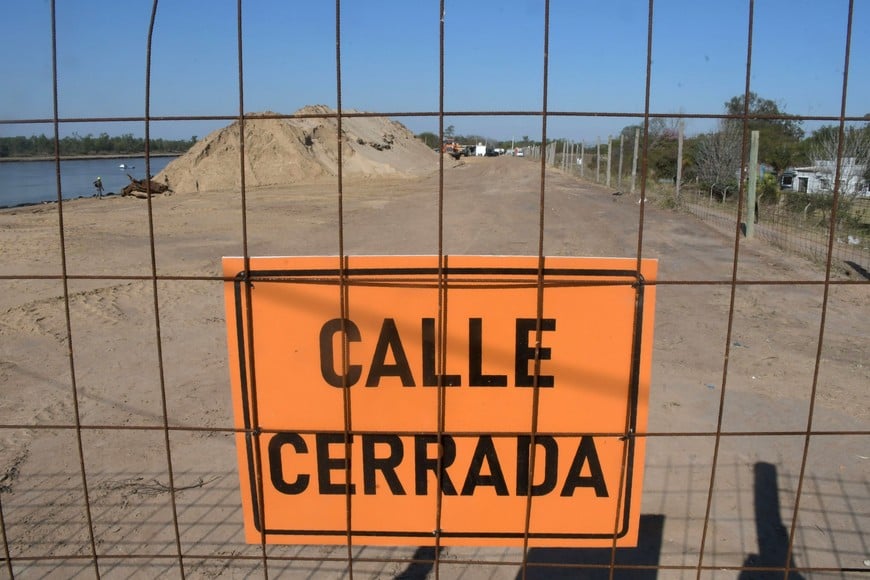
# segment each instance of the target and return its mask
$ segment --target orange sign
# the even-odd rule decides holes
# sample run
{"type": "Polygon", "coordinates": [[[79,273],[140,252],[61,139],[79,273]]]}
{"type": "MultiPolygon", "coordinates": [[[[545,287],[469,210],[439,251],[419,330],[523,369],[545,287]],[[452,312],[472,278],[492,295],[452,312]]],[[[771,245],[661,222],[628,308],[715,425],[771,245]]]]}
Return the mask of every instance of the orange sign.
{"type": "Polygon", "coordinates": [[[538,258],[448,256],[439,267],[438,257],[351,257],[342,265],[337,257],[251,258],[247,276],[242,258],[223,259],[229,353],[246,536],[248,542],[291,543],[345,543],[433,545],[438,534],[442,545],[521,545],[526,534],[531,546],[585,546],[636,545],[639,519],[644,449],[646,422],[652,343],[656,261],[625,259],[545,258],[540,285],[538,258]]]}

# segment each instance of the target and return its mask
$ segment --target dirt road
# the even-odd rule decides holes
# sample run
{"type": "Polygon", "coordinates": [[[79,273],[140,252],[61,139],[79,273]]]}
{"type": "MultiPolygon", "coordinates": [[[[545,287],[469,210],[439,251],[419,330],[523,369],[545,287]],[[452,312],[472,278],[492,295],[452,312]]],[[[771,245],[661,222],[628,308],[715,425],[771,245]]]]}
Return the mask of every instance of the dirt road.
{"type": "MultiPolygon", "coordinates": [[[[229,391],[220,257],[244,254],[243,224],[249,255],[330,255],[339,253],[337,196],[334,182],[248,191],[245,224],[238,192],[208,192],[153,198],[154,256],[158,275],[172,278],[157,282],[163,373],[158,361],[147,206],[144,201],[118,198],[70,201],[63,211],[67,272],[76,278],[68,280],[71,339],[67,336],[57,209],[53,204],[0,211],[0,488],[7,542],[17,577],[91,577],[90,542],[75,429],[26,427],[76,424],[76,410],[83,426],[82,438],[93,535],[103,577],[177,577],[176,535],[168,487],[161,390],[164,383],[172,454],[179,539],[187,577],[260,577],[263,565],[261,547],[244,545],[229,391]],[[99,426],[152,426],[153,430],[103,429],[99,426]]],[[[624,556],[627,562],[672,567],[659,577],[694,578],[699,556],[719,413],[724,431],[757,433],[721,438],[702,565],[722,567],[765,561],[771,545],[782,549],[773,521],[791,525],[808,423],[825,286],[819,267],[756,242],[741,241],[730,338],[728,332],[735,241],[690,216],[646,205],[640,246],[638,199],[548,170],[543,215],[543,253],[556,256],[637,256],[660,260],[647,465],[641,509],[644,516],[642,548],[624,556]],[[767,515],[756,510],[761,486],[774,490],[767,515]]],[[[868,285],[830,286],[811,427],[830,433],[811,438],[792,558],[797,565],[863,568],[867,543],[867,436],[835,433],[868,429],[868,285]]],[[[445,254],[536,255],[539,241],[540,165],[527,159],[485,158],[456,162],[445,158],[442,247],[445,254]]],[[[437,254],[439,175],[416,180],[357,180],[344,182],[344,251],[349,254],[437,254]]],[[[347,577],[346,547],[269,547],[269,576],[285,578],[347,577]]],[[[515,578],[520,549],[449,549],[442,551],[441,578],[515,578]]],[[[425,577],[432,565],[407,561],[434,555],[425,549],[355,547],[354,578],[425,577]]],[[[531,561],[554,563],[599,562],[591,552],[535,549],[531,561]]],[[[533,577],[574,577],[570,569],[533,568],[533,577]]]]}

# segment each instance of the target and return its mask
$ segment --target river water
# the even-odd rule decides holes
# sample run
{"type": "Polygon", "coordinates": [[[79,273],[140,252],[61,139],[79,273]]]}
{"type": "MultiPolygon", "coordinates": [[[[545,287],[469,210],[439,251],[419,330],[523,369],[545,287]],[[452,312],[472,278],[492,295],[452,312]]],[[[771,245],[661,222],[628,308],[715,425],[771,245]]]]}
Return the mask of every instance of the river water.
{"type": "MultiPolygon", "coordinates": [[[[137,158],[106,158],[82,160],[65,160],[60,162],[62,198],[67,199],[96,196],[96,190],[93,184],[97,177],[101,177],[104,188],[104,194],[111,192],[117,193],[130,182],[127,173],[136,179],[145,179],[145,157],[137,158]]],[[[10,207],[27,204],[57,201],[57,185],[54,161],[27,161],[23,162],[0,162],[0,207],[10,207]]],[[[154,176],[176,157],[151,157],[151,172],[154,176]]]]}

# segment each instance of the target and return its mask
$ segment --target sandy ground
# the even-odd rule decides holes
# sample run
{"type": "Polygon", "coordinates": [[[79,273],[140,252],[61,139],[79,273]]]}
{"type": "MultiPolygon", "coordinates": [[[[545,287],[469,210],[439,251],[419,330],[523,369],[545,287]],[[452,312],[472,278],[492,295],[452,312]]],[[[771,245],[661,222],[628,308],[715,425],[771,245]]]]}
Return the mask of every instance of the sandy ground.
{"type": "MultiPolygon", "coordinates": [[[[16,578],[93,578],[90,547],[75,429],[25,427],[73,424],[78,409],[90,509],[102,578],[180,577],[163,431],[99,429],[108,426],[162,426],[161,379],[165,386],[168,423],[181,429],[170,432],[179,539],[187,578],[263,577],[262,548],[244,544],[234,441],[231,433],[208,430],[233,427],[221,283],[220,257],[244,253],[240,194],[214,191],[153,198],[154,255],[160,276],[204,277],[198,280],[170,279],[157,282],[163,374],[158,359],[146,201],[123,198],[69,201],[63,213],[72,344],[67,338],[57,207],[48,205],[0,211],[0,497],[7,544],[16,578]]],[[[732,432],[778,431],[790,434],[729,436],[721,439],[703,556],[704,578],[735,578],[739,572],[715,570],[751,563],[781,567],[794,512],[811,400],[824,291],[821,267],[745,239],[740,246],[738,274],[741,281],[768,282],[737,286],[722,415],[722,429],[732,432]]],[[[659,258],[659,285],[649,420],[650,430],[642,506],[641,547],[620,553],[619,562],[664,567],[629,577],[696,578],[716,439],[696,434],[715,431],[720,410],[733,261],[733,234],[716,231],[687,215],[646,205],[642,256],[659,258]]],[[[823,433],[810,439],[794,542],[793,564],[829,570],[801,573],[804,578],[848,578],[838,570],[868,571],[868,436],[842,433],[868,429],[868,285],[831,285],[811,427],[823,433]]],[[[447,254],[536,254],[541,166],[526,159],[486,158],[457,163],[445,158],[444,249],[447,254]]],[[[348,254],[437,254],[437,176],[418,178],[345,181],[344,248],[348,254]]],[[[552,171],[547,174],[544,251],[548,255],[635,256],[638,248],[638,200],[552,171]]],[[[247,193],[247,249],[250,255],[330,255],[338,252],[335,182],[321,182],[252,190],[247,193]]],[[[345,546],[267,547],[269,578],[349,577],[345,546]]],[[[520,573],[520,549],[447,548],[440,553],[441,578],[516,578],[520,573]]],[[[423,578],[434,573],[428,549],[355,547],[353,578],[423,578]]],[[[533,548],[530,561],[547,564],[610,563],[610,552],[533,548]]],[[[606,571],[530,566],[532,578],[597,578],[606,571]]]]}

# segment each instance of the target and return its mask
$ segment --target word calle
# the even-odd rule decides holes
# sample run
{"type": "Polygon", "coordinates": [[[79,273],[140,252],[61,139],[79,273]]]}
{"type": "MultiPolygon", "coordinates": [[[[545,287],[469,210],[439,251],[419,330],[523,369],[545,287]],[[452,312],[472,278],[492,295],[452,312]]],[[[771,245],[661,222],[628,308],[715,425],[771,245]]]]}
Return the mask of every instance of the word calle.
{"type": "MultiPolygon", "coordinates": [[[[366,387],[378,387],[383,377],[398,377],[404,387],[413,387],[417,385],[405,348],[394,319],[384,318],[365,381],[366,387]],[[390,354],[394,362],[387,362],[390,354]]],[[[352,320],[336,318],[325,322],[320,331],[320,369],[325,382],[334,387],[352,387],[360,381],[364,369],[361,364],[350,361],[345,372],[341,373],[341,351],[336,352],[335,337],[343,332],[348,342],[359,342],[363,340],[359,327],[352,320]]],[[[507,374],[483,374],[483,319],[471,317],[468,321],[468,378],[470,387],[505,387],[509,384],[507,374]]],[[[517,318],[515,323],[514,364],[513,384],[518,387],[534,387],[534,373],[530,371],[530,364],[535,358],[535,348],[529,344],[534,340],[537,322],[536,318],[517,318]]],[[[436,334],[434,318],[423,318],[421,322],[422,364],[422,386],[438,386],[440,377],[442,386],[461,386],[461,374],[450,374],[436,375],[436,334]]],[[[538,375],[538,387],[553,387],[555,382],[552,375],[538,375]]],[[[541,319],[541,331],[556,331],[556,320],[550,318],[541,319]]],[[[552,355],[550,348],[540,347],[538,360],[550,360],[552,355]]]]}

